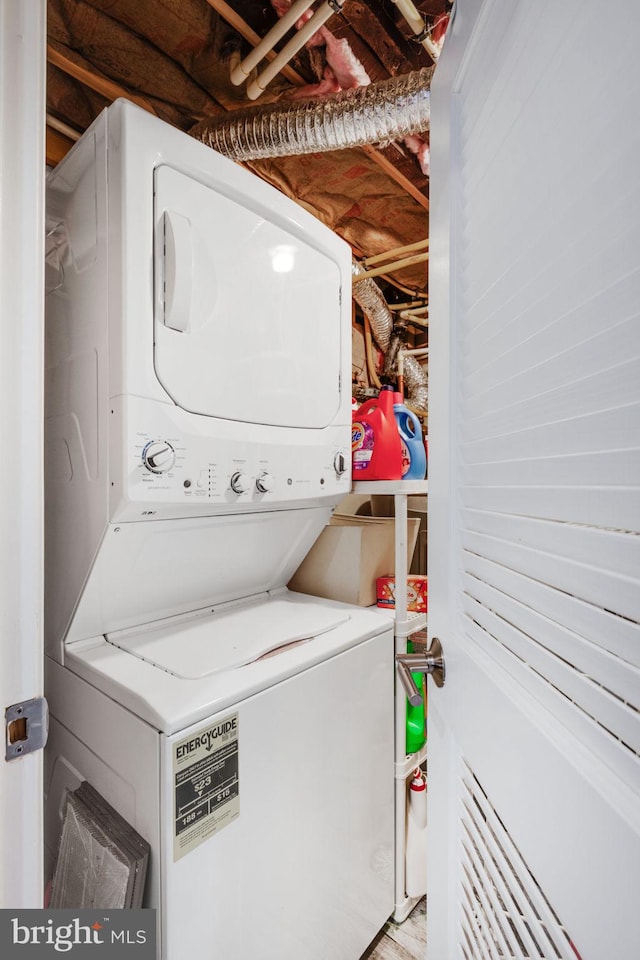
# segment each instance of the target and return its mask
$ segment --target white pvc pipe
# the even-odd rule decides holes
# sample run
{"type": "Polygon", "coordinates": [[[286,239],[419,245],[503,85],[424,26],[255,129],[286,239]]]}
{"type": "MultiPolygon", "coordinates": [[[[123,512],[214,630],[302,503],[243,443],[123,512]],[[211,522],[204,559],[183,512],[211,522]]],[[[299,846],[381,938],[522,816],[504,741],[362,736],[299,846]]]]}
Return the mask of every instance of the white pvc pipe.
{"type": "Polygon", "coordinates": [[[361,262],[365,267],[373,266],[380,263],[398,258],[406,253],[411,253],[423,249],[429,245],[429,240],[427,238],[414,243],[393,249],[377,255],[364,258],[361,262]]]}
{"type": "Polygon", "coordinates": [[[405,268],[429,260],[429,252],[419,254],[392,262],[387,263],[382,266],[367,270],[352,277],[353,284],[375,277],[385,275],[391,272],[405,268]]]}
{"type": "Polygon", "coordinates": [[[315,0],[297,0],[246,57],[245,59],[235,64],[232,68],[230,78],[232,83],[238,86],[250,77],[252,71],[266,55],[297,21],[312,5],[315,0]]]}
{"type": "Polygon", "coordinates": [[[48,113],[46,115],[46,125],[72,140],[77,141],[81,135],[78,131],[48,113]]]}
{"type": "Polygon", "coordinates": [[[428,36],[424,36],[425,32],[425,22],[419,11],[411,0],[393,0],[406,21],[413,31],[415,36],[423,38],[419,41],[435,62],[437,60],[440,52],[437,46],[428,36]]]}
{"type": "Polygon", "coordinates": [[[278,73],[304,45],[309,38],[337,11],[333,7],[342,5],[336,3],[332,4],[326,0],[314,14],[289,41],[270,64],[254,79],[250,83],[247,88],[247,96],[252,100],[257,99],[266,88],[271,81],[278,73]]]}

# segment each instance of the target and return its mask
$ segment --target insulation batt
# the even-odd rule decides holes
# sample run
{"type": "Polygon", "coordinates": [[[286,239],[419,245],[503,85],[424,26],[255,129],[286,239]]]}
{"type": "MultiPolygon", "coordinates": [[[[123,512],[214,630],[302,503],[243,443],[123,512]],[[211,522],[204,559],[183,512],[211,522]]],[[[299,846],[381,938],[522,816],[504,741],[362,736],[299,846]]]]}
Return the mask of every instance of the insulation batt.
{"type": "Polygon", "coordinates": [[[296,88],[287,98],[293,100],[316,98],[322,98],[334,94],[339,93],[341,89],[340,85],[332,69],[328,65],[324,67],[323,78],[318,84],[311,84],[296,88]]]}
{"type": "Polygon", "coordinates": [[[410,151],[416,155],[422,172],[425,176],[429,176],[430,170],[430,150],[429,145],[420,135],[414,134],[404,138],[404,144],[410,151]]]}
{"type": "Polygon", "coordinates": [[[327,62],[336,77],[341,89],[350,89],[357,86],[367,85],[371,83],[371,79],[368,75],[362,64],[354,55],[347,40],[336,38],[326,27],[322,27],[315,36],[320,36],[320,41],[318,45],[324,45],[327,62]]]}
{"type": "MultiPolygon", "coordinates": [[[[324,47],[327,64],[323,72],[323,79],[318,83],[298,88],[287,98],[293,100],[315,98],[322,98],[341,91],[371,84],[371,80],[363,65],[354,54],[347,40],[336,37],[323,25],[306,43],[306,47],[324,47]]],[[[428,143],[417,133],[404,139],[404,143],[408,150],[416,156],[423,175],[428,176],[430,171],[430,156],[428,143]]],[[[292,0],[271,0],[272,6],[280,18],[290,8],[292,0]]],[[[295,24],[297,30],[312,17],[314,10],[308,9],[295,24]]]]}

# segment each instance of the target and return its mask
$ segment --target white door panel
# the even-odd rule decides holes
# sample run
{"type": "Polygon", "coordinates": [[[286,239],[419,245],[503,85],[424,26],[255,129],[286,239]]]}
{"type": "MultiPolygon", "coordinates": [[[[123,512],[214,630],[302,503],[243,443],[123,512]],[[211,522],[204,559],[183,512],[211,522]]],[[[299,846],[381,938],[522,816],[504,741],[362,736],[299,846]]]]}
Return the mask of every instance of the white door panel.
{"type": "Polygon", "coordinates": [[[432,690],[429,702],[429,825],[428,960],[509,957],[634,960],[640,928],[636,902],[640,881],[640,328],[640,190],[635,166],[640,133],[635,117],[640,94],[637,9],[625,0],[608,21],[594,0],[561,4],[468,0],[460,2],[433,83],[430,249],[430,632],[443,641],[448,677],[443,690],[432,690]],[[603,54],[594,70],[593,38],[603,54]]]}

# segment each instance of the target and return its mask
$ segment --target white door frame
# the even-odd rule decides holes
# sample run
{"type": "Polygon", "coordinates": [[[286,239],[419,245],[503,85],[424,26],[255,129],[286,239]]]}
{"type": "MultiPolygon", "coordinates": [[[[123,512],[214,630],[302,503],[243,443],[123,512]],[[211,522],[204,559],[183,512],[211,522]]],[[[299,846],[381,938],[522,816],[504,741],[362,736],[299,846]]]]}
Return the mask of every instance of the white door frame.
{"type": "MultiPolygon", "coordinates": [[[[2,546],[0,577],[0,704],[4,715],[7,707],[43,696],[43,384],[45,97],[46,81],[46,0],[2,0],[0,8],[0,441],[4,459],[0,505],[0,542],[2,546]]],[[[42,907],[42,749],[7,761],[4,748],[0,762],[0,808],[3,814],[0,835],[0,907],[42,907]]]]}

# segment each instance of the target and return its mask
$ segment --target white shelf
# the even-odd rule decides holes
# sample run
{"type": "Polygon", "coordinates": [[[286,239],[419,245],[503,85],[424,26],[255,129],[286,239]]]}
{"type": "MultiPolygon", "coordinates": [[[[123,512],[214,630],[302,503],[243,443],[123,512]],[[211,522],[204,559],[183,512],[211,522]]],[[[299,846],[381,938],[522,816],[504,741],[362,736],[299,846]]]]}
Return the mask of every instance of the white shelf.
{"type": "Polygon", "coordinates": [[[396,779],[407,780],[411,773],[425,761],[427,756],[427,745],[426,741],[422,748],[417,752],[413,754],[407,755],[404,761],[396,762],[394,765],[396,779]]]}
{"type": "MultiPolygon", "coordinates": [[[[427,743],[417,752],[407,756],[405,749],[406,745],[407,699],[396,669],[395,674],[394,788],[395,802],[394,872],[394,891],[395,909],[392,917],[398,924],[407,918],[420,898],[407,897],[404,887],[406,828],[407,777],[426,760],[427,752],[427,743]]],[[[396,583],[405,583],[407,578],[407,497],[427,495],[428,487],[426,480],[356,480],[352,486],[353,493],[393,495],[395,502],[395,573],[396,583]]],[[[427,628],[427,614],[408,612],[406,591],[396,591],[396,607],[369,607],[393,622],[394,654],[406,653],[408,637],[427,628]]]]}
{"type": "Polygon", "coordinates": [[[394,635],[398,638],[407,638],[417,632],[427,629],[427,613],[407,612],[407,620],[399,621],[395,619],[395,607],[380,607],[375,605],[367,608],[386,617],[394,622],[394,635]]]}
{"type": "Polygon", "coordinates": [[[417,632],[427,629],[427,613],[410,613],[407,614],[407,619],[402,621],[396,621],[395,630],[396,637],[401,638],[407,638],[417,632]]]}
{"type": "MultiPolygon", "coordinates": [[[[401,923],[409,914],[420,898],[408,898],[404,889],[405,873],[406,817],[406,780],[414,769],[422,764],[426,758],[426,744],[415,754],[406,756],[406,695],[395,669],[394,770],[395,821],[394,842],[394,889],[395,911],[392,919],[401,923]]],[[[408,495],[428,495],[428,483],[426,479],[403,481],[354,481],[352,491],[357,494],[372,494],[393,495],[395,502],[395,583],[405,583],[408,575],[407,553],[408,549],[407,521],[408,513],[408,495]]],[[[394,651],[396,655],[406,653],[408,637],[428,626],[426,613],[408,612],[406,591],[396,591],[396,606],[392,608],[370,607],[394,622],[394,651]]]]}
{"type": "Polygon", "coordinates": [[[425,478],[424,480],[405,480],[387,481],[383,480],[375,481],[356,481],[352,483],[352,492],[358,494],[400,494],[419,495],[428,493],[428,482],[425,478]]]}

